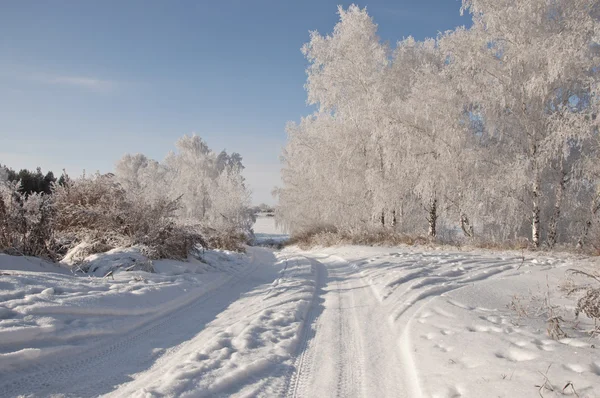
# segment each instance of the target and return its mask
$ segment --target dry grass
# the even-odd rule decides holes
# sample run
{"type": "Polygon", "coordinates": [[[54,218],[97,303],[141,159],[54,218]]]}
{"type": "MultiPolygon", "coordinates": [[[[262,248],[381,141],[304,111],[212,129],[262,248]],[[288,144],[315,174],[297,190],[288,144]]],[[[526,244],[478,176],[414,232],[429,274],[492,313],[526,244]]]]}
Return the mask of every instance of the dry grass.
{"type": "Polygon", "coordinates": [[[516,295],[512,297],[511,301],[507,306],[518,318],[511,322],[517,326],[521,324],[521,320],[525,318],[529,318],[533,319],[540,318],[544,320],[546,324],[546,331],[548,336],[555,340],[559,340],[568,336],[563,327],[566,322],[561,313],[561,308],[550,303],[549,292],[542,296],[531,294],[529,297],[516,295]]]}
{"type": "Polygon", "coordinates": [[[458,250],[465,250],[480,249],[494,251],[513,251],[520,252],[523,259],[527,252],[548,253],[568,253],[578,255],[599,256],[600,252],[590,245],[583,249],[567,245],[556,245],[553,251],[543,244],[540,248],[534,247],[527,238],[521,238],[502,241],[479,238],[466,238],[462,236],[440,235],[434,239],[421,235],[403,233],[387,228],[373,228],[368,230],[352,231],[346,231],[330,226],[320,226],[298,233],[294,233],[284,246],[291,246],[296,245],[303,249],[307,249],[318,246],[327,247],[341,245],[393,246],[403,245],[432,247],[433,245],[445,247],[451,247],[458,250]]]}
{"type": "Polygon", "coordinates": [[[523,238],[522,239],[518,239],[503,241],[502,242],[494,240],[487,240],[479,238],[480,239],[473,239],[470,243],[473,247],[490,250],[515,250],[519,251],[528,250],[535,250],[528,240],[523,238]]]}
{"type": "Polygon", "coordinates": [[[427,236],[403,233],[387,228],[373,228],[368,230],[352,231],[344,231],[331,226],[320,226],[300,233],[295,234],[287,241],[286,245],[297,245],[304,249],[319,246],[332,246],[349,244],[375,246],[388,246],[407,245],[412,246],[433,244],[452,247],[460,250],[464,247],[492,250],[510,250],[521,251],[533,249],[527,239],[518,239],[501,242],[493,240],[475,239],[466,239],[459,236],[440,234],[436,239],[432,239],[427,236]]]}
{"type": "Polygon", "coordinates": [[[386,229],[375,229],[367,231],[359,231],[355,232],[345,231],[341,231],[331,227],[320,227],[303,233],[293,235],[286,243],[286,245],[297,245],[303,249],[319,246],[354,245],[381,246],[414,245],[424,245],[430,242],[426,237],[418,236],[413,236],[386,229]]]}
{"type": "Polygon", "coordinates": [[[214,229],[203,229],[203,234],[206,239],[206,245],[203,247],[241,252],[245,251],[245,246],[248,242],[248,238],[247,235],[240,231],[236,230],[232,230],[218,231],[214,229]]]}
{"type": "Polygon", "coordinates": [[[574,295],[579,296],[575,312],[577,318],[582,313],[594,321],[594,328],[588,332],[592,335],[596,335],[600,334],[600,274],[591,273],[580,270],[570,269],[569,271],[571,275],[576,275],[583,276],[592,282],[586,284],[576,283],[572,279],[563,287],[569,295],[574,295]]]}

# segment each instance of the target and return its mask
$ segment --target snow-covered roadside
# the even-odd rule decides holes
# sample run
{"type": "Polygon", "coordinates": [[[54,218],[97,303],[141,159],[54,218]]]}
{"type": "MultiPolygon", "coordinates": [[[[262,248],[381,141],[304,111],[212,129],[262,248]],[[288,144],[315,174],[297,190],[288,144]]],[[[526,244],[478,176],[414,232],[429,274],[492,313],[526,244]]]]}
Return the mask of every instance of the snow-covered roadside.
{"type": "Polygon", "coordinates": [[[271,385],[271,376],[281,376],[296,352],[307,314],[316,296],[316,288],[319,273],[315,263],[302,256],[280,255],[274,269],[263,268],[252,274],[251,278],[264,282],[249,290],[224,310],[210,323],[192,339],[176,348],[177,354],[161,359],[148,371],[133,376],[133,381],[122,386],[109,395],[138,397],[157,396],[192,396],[196,397],[215,396],[255,396],[260,395],[281,396],[283,392],[279,383],[274,389],[271,385]],[[272,281],[273,270],[277,271],[272,281]]]}
{"type": "Polygon", "coordinates": [[[526,256],[525,260],[517,253],[423,251],[412,248],[339,247],[313,251],[312,256],[335,255],[348,261],[362,281],[367,284],[385,311],[397,337],[397,349],[401,354],[410,396],[438,397],[481,396],[508,397],[537,395],[540,388],[544,396],[570,396],[591,397],[600,396],[600,357],[597,338],[591,339],[583,332],[591,327],[591,321],[581,314],[578,323],[573,322],[575,299],[566,297],[558,288],[566,276],[566,269],[585,267],[588,263],[569,256],[552,257],[526,256]],[[556,340],[548,336],[544,304],[548,302],[565,321],[562,326],[569,337],[556,340]],[[517,311],[510,309],[511,303],[521,307],[517,311]]]}
{"type": "MultiPolygon", "coordinates": [[[[192,259],[188,262],[156,261],[153,265],[158,272],[122,271],[106,278],[74,275],[65,269],[36,259],[1,256],[0,297],[0,396],[64,394],[68,396],[94,396],[109,394],[116,396],[179,395],[189,394],[205,396],[222,393],[266,390],[271,372],[281,374],[286,362],[293,358],[307,313],[316,296],[317,271],[314,262],[300,256],[276,255],[269,249],[249,247],[246,254],[207,252],[203,262],[192,259]]],[[[126,250],[103,256],[93,264],[104,272],[115,264],[136,256],[126,250]]]]}
{"type": "MultiPolygon", "coordinates": [[[[248,259],[234,253],[206,252],[203,262],[191,258],[187,263],[165,260],[155,262],[156,273],[136,271],[126,272],[117,272],[106,278],[74,274],[65,268],[33,258],[15,257],[0,254],[0,371],[18,370],[35,364],[48,355],[55,361],[62,355],[72,355],[107,337],[123,334],[179,308],[216,288],[248,266],[248,259]]],[[[134,250],[126,249],[119,253],[103,256],[95,256],[94,268],[110,267],[114,261],[141,260],[141,255],[134,250]]]]}

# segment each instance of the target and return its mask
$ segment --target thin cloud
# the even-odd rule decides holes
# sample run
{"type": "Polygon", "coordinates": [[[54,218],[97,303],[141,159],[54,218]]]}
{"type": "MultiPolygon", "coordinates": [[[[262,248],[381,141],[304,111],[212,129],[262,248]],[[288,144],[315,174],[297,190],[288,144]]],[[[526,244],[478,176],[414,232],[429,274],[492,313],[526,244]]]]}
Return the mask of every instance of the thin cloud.
{"type": "Polygon", "coordinates": [[[75,76],[60,76],[52,78],[48,82],[52,84],[66,85],[90,90],[95,91],[112,91],[116,86],[115,82],[108,80],[104,80],[95,78],[75,76]]]}
{"type": "Polygon", "coordinates": [[[96,92],[102,92],[104,93],[114,91],[117,87],[117,82],[109,80],[86,76],[64,75],[45,75],[36,74],[31,77],[31,79],[45,84],[76,88],[96,92]]]}

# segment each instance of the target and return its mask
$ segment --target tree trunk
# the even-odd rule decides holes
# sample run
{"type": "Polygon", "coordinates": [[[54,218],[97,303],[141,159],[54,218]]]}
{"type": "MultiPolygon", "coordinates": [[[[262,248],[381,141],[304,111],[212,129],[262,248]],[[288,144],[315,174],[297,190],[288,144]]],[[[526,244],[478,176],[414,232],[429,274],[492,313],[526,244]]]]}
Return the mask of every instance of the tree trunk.
{"type": "Polygon", "coordinates": [[[580,250],[583,246],[587,237],[590,227],[591,229],[592,222],[588,220],[585,224],[582,234],[580,237],[576,246],[580,250]]]}
{"type": "Polygon", "coordinates": [[[437,217],[438,217],[437,212],[437,199],[433,199],[430,204],[429,213],[427,220],[429,224],[428,236],[431,238],[435,238],[437,233],[436,229],[437,217]]]}
{"type": "Polygon", "coordinates": [[[385,227],[385,210],[382,210],[380,218],[381,223],[382,227],[385,227]]]}
{"type": "Polygon", "coordinates": [[[8,246],[8,238],[7,240],[8,234],[4,232],[8,230],[8,220],[6,208],[4,201],[2,197],[0,197],[0,249],[3,249],[5,245],[8,246]]]}
{"type": "Polygon", "coordinates": [[[392,228],[395,229],[397,224],[396,212],[395,208],[392,212],[392,228]]]}
{"type": "Polygon", "coordinates": [[[469,220],[467,216],[463,213],[461,216],[461,228],[466,237],[473,238],[474,234],[473,226],[471,225],[469,220]]]}
{"type": "Polygon", "coordinates": [[[537,180],[534,184],[533,191],[533,197],[532,220],[532,243],[537,249],[540,245],[540,213],[539,196],[540,192],[539,183],[537,180]]]}
{"type": "Polygon", "coordinates": [[[556,194],[554,211],[548,228],[548,237],[547,241],[549,248],[553,248],[557,241],[558,233],[558,223],[560,216],[562,203],[565,187],[567,181],[566,176],[564,170],[561,170],[561,179],[557,188],[556,194]]]}
{"type": "Polygon", "coordinates": [[[585,243],[587,236],[592,225],[592,220],[600,209],[600,194],[594,200],[592,206],[590,219],[586,222],[582,233],[579,239],[576,247],[581,249],[585,243]]]}

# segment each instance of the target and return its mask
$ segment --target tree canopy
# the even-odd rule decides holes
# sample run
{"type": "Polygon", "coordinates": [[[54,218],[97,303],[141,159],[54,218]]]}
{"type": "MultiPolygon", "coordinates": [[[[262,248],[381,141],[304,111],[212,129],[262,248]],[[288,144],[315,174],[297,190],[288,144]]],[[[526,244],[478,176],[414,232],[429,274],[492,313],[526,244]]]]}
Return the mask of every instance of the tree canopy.
{"type": "Polygon", "coordinates": [[[308,103],[317,107],[314,113],[288,125],[288,141],[282,155],[282,186],[277,191],[279,198],[278,221],[294,234],[330,226],[350,232],[382,228],[414,234],[461,233],[469,237],[497,241],[527,238],[534,247],[545,243],[550,247],[558,242],[582,244],[599,225],[600,192],[598,184],[598,70],[600,50],[600,8],[597,0],[464,0],[460,11],[472,14],[473,26],[440,33],[436,38],[418,41],[410,37],[390,46],[377,37],[377,26],[366,10],[354,5],[338,9],[340,19],[329,36],[313,32],[302,50],[308,61],[306,89],[308,103]]]}

